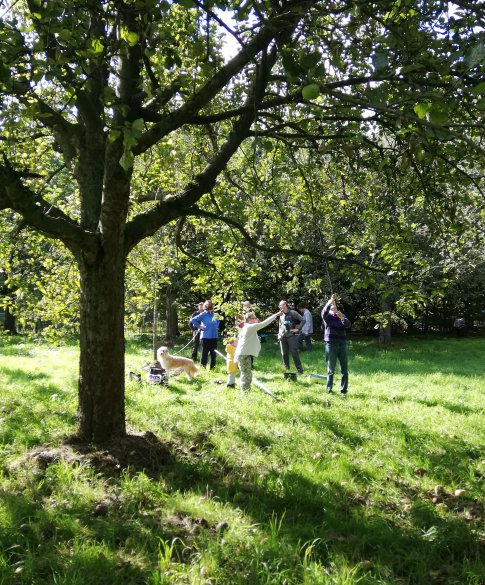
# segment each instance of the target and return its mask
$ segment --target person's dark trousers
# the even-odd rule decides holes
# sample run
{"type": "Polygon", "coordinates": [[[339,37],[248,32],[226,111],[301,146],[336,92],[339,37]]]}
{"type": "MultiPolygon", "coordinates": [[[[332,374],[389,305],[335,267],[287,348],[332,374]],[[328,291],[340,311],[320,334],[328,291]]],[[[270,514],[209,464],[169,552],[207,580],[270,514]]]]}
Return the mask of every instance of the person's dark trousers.
{"type": "Polygon", "coordinates": [[[217,348],[217,338],[202,338],[201,343],[202,348],[200,365],[206,368],[209,354],[210,354],[210,369],[214,369],[216,362],[216,355],[215,351],[217,348]]]}
{"type": "Polygon", "coordinates": [[[191,359],[195,361],[197,360],[197,356],[198,350],[200,343],[200,335],[201,333],[199,329],[194,335],[193,342],[193,347],[192,352],[191,359]]]}
{"type": "Polygon", "coordinates": [[[347,345],[347,340],[342,340],[340,341],[334,341],[326,342],[325,352],[327,368],[327,384],[326,389],[328,393],[332,392],[334,374],[337,361],[339,361],[341,373],[341,393],[346,395],[348,388],[348,368],[347,345]]]}
{"type": "Polygon", "coordinates": [[[282,337],[280,340],[280,345],[283,362],[286,369],[289,370],[290,366],[289,354],[291,353],[297,370],[299,373],[303,373],[303,369],[298,352],[298,336],[291,336],[289,337],[282,337]]]}
{"type": "Polygon", "coordinates": [[[312,351],[313,348],[311,334],[307,335],[303,334],[299,334],[298,339],[298,343],[299,349],[303,349],[303,342],[305,343],[305,347],[307,351],[312,351]]]}

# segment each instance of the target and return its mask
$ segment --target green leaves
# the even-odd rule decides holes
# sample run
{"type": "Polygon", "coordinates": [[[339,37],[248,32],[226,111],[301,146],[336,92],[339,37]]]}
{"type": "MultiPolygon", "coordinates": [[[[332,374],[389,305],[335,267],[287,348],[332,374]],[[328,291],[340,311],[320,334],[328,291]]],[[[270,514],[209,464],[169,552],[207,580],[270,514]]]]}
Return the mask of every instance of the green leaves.
{"type": "Polygon", "coordinates": [[[464,60],[467,65],[471,68],[473,68],[477,66],[485,63],[485,43],[478,43],[469,49],[465,55],[464,60]]]}
{"type": "Polygon", "coordinates": [[[386,69],[389,65],[389,58],[387,54],[383,52],[379,51],[372,56],[372,63],[374,68],[376,72],[380,72],[386,69]]]}
{"type": "Polygon", "coordinates": [[[447,125],[449,122],[449,107],[445,104],[440,103],[433,105],[426,115],[427,118],[430,123],[436,125],[447,125]]]}
{"type": "Polygon", "coordinates": [[[305,52],[301,55],[300,59],[300,63],[301,67],[307,71],[317,66],[321,59],[321,55],[319,51],[312,51],[310,52],[305,52]]]}
{"type": "Polygon", "coordinates": [[[485,82],[481,82],[472,88],[471,93],[475,95],[481,95],[485,94],[485,82]]]}
{"type": "Polygon", "coordinates": [[[416,104],[413,109],[416,114],[420,119],[424,119],[427,113],[430,109],[431,107],[431,103],[429,102],[422,102],[417,104],[416,104]]]}
{"type": "Polygon", "coordinates": [[[415,105],[413,109],[419,119],[425,119],[429,122],[434,125],[444,126],[449,124],[450,109],[448,105],[442,102],[438,102],[434,104],[430,102],[422,102],[415,105]]]}
{"type": "Polygon", "coordinates": [[[10,68],[5,65],[2,63],[0,63],[0,82],[6,83],[10,78],[11,74],[10,68]]]}
{"type": "Polygon", "coordinates": [[[320,88],[318,84],[314,83],[312,84],[306,85],[302,90],[302,95],[305,100],[312,100],[317,98],[320,94],[320,88]]]}
{"type": "Polygon", "coordinates": [[[195,8],[196,6],[196,4],[192,1],[194,0],[175,0],[176,3],[186,8],[195,8]]]}
{"type": "Polygon", "coordinates": [[[314,76],[324,76],[325,70],[321,61],[322,57],[320,51],[306,51],[302,50],[298,51],[288,49],[282,50],[282,63],[285,71],[291,81],[293,81],[304,76],[311,78],[314,76]]]}
{"type": "Polygon", "coordinates": [[[138,141],[142,134],[144,129],[144,123],[143,119],[137,119],[131,123],[126,122],[122,130],[123,136],[124,152],[119,161],[119,163],[126,172],[133,167],[134,161],[134,156],[131,149],[138,144],[138,141]]]}
{"type": "Polygon", "coordinates": [[[133,167],[134,161],[134,156],[131,150],[125,150],[125,151],[119,161],[119,163],[124,170],[127,171],[133,167]]]}
{"type": "Polygon", "coordinates": [[[105,49],[105,47],[101,39],[90,39],[89,43],[88,44],[88,53],[91,55],[96,57],[102,55],[105,49]]]}
{"type": "Polygon", "coordinates": [[[129,46],[135,46],[139,41],[139,36],[137,32],[131,31],[124,27],[121,27],[120,32],[120,38],[121,38],[125,41],[126,41],[129,46]]]}

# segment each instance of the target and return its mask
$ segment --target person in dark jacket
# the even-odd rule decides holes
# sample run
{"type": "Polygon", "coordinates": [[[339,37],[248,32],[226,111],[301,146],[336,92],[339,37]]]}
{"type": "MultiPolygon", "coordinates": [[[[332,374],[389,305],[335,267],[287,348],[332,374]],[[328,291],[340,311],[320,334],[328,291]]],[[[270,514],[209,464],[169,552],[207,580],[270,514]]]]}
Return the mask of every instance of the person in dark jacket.
{"type": "MultiPolygon", "coordinates": [[[[191,321],[189,321],[189,326],[193,333],[193,347],[191,357],[192,360],[197,361],[197,356],[198,350],[200,343],[200,339],[201,331],[198,326],[191,324],[191,321]]],[[[197,310],[191,315],[191,319],[197,316],[203,312],[204,308],[204,303],[200,302],[197,306],[197,310]]]]}
{"type": "Polygon", "coordinates": [[[212,301],[208,300],[203,305],[204,311],[190,320],[190,327],[195,326],[201,330],[201,343],[202,347],[201,360],[200,362],[201,366],[206,367],[209,354],[210,354],[210,370],[214,369],[216,364],[216,355],[217,343],[219,332],[219,319],[214,312],[212,301]]]}
{"type": "Polygon", "coordinates": [[[453,328],[455,337],[464,337],[466,333],[466,322],[463,316],[459,316],[454,320],[453,324],[453,328]]]}
{"type": "Polygon", "coordinates": [[[279,319],[279,327],[278,336],[283,362],[286,370],[290,370],[290,365],[289,354],[291,353],[296,367],[299,374],[303,374],[303,370],[298,351],[298,337],[305,322],[305,318],[300,315],[297,311],[289,309],[288,301],[282,300],[279,304],[281,315],[279,319]]]}
{"type": "Polygon", "coordinates": [[[346,396],[348,389],[348,366],[346,329],[350,328],[351,323],[344,314],[337,309],[336,300],[336,296],[334,293],[324,307],[321,314],[324,326],[324,337],[326,345],[325,352],[327,368],[327,384],[326,389],[327,393],[332,393],[334,373],[337,361],[339,361],[341,373],[341,382],[340,391],[343,396],[346,396]]]}

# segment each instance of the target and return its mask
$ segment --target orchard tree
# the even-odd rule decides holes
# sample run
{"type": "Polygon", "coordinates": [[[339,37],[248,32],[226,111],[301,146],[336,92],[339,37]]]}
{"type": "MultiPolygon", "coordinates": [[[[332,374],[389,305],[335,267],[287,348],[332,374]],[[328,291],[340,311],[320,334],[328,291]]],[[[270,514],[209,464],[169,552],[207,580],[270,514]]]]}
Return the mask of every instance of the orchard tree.
{"type": "MultiPolygon", "coordinates": [[[[3,59],[0,69],[1,131],[0,208],[13,210],[27,225],[63,243],[76,259],[80,276],[80,319],[79,438],[99,442],[125,433],[124,368],[124,280],[127,257],[138,243],[175,219],[190,215],[204,216],[203,195],[217,193],[218,182],[243,143],[254,138],[262,141],[285,140],[300,148],[320,148],[320,154],[364,156],[366,152],[384,150],[387,144],[399,144],[409,163],[421,168],[438,156],[460,176],[474,182],[474,165],[483,155],[480,144],[484,104],[483,59],[484,49],[479,24],[484,21],[480,8],[469,2],[351,1],[320,2],[305,0],[234,1],[230,0],[86,0],[67,3],[60,0],[8,0],[2,3],[0,43],[3,59]],[[137,180],[159,151],[176,158],[178,144],[194,140],[188,167],[175,178],[166,172],[143,183],[137,180]],[[74,199],[49,188],[57,174],[68,178],[75,187],[74,199]],[[223,33],[234,41],[234,56],[224,59],[223,33]]],[[[337,249],[333,255],[344,262],[353,255],[337,249]]],[[[435,193],[434,198],[451,200],[454,193],[435,193]]],[[[385,165],[393,165],[393,153],[388,153],[385,165]]]]}
{"type": "MultiPolygon", "coordinates": [[[[127,255],[141,240],[175,218],[187,214],[202,195],[212,189],[216,179],[249,132],[261,104],[280,50],[303,24],[311,19],[313,3],[301,1],[270,5],[239,35],[240,52],[225,64],[221,56],[219,34],[215,28],[223,23],[212,9],[225,8],[225,3],[185,7],[180,4],[153,1],[119,2],[88,1],[71,3],[31,1],[7,4],[1,27],[2,54],[6,56],[1,68],[2,98],[3,161],[0,170],[0,204],[19,213],[27,224],[52,237],[60,239],[77,259],[81,284],[79,408],[79,435],[82,439],[100,441],[125,433],[124,386],[124,276],[127,255]],[[210,161],[195,169],[189,182],[175,194],[164,198],[148,210],[130,217],[131,185],[136,157],[142,157],[155,145],[188,124],[201,124],[201,115],[212,108],[226,108],[234,103],[223,96],[234,90],[238,81],[241,111],[232,113],[233,127],[210,161]],[[61,199],[49,198],[45,185],[50,179],[41,170],[46,158],[58,157],[59,172],[70,172],[78,187],[79,204],[71,213],[61,199]]],[[[239,7],[236,17],[249,20],[250,4],[239,7]]]]}

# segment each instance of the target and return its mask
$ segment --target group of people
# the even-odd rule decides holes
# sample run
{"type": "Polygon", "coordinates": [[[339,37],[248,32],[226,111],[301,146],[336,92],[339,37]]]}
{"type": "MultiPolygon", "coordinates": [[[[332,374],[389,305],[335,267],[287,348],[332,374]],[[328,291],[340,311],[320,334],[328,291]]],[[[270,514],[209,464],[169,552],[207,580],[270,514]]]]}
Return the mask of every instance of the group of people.
{"type": "MultiPolygon", "coordinates": [[[[249,391],[252,381],[253,360],[259,355],[262,346],[258,332],[279,318],[278,337],[283,364],[286,370],[290,371],[290,354],[299,375],[304,374],[299,351],[312,351],[313,320],[311,313],[303,303],[299,304],[296,310],[290,309],[288,302],[282,299],[279,304],[279,311],[260,321],[253,310],[250,301],[243,302],[243,313],[237,319],[238,336],[228,339],[226,346],[226,360],[228,375],[227,387],[235,387],[235,374],[240,371],[240,387],[243,392],[249,391]]],[[[332,295],[321,312],[324,327],[325,351],[327,370],[327,392],[332,393],[335,368],[338,360],[341,371],[340,393],[346,396],[348,388],[348,367],[346,330],[352,325],[345,315],[338,310],[336,302],[336,295],[332,295]]],[[[202,347],[200,365],[206,368],[210,357],[210,369],[215,369],[217,344],[221,319],[215,314],[212,301],[208,300],[199,304],[196,311],[192,314],[189,325],[193,333],[193,344],[192,359],[196,362],[199,345],[202,347]]]]}

